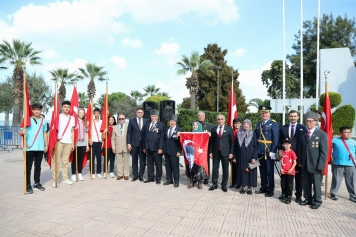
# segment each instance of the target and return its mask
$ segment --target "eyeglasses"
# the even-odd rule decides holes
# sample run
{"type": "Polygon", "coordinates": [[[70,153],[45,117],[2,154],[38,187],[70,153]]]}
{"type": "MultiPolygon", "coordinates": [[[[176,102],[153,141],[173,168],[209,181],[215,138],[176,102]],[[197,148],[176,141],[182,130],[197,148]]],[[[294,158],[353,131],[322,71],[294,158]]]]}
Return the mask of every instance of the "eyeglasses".
{"type": "Polygon", "coordinates": [[[216,119],[219,120],[225,120],[221,118],[222,119],[216,119]]]}
{"type": "Polygon", "coordinates": [[[125,120],[125,118],[120,118],[117,120],[125,120]]]}
{"type": "Polygon", "coordinates": [[[345,134],[350,134],[352,132],[341,132],[345,134]]]}
{"type": "Polygon", "coordinates": [[[311,123],[315,121],[316,120],[307,120],[304,122],[309,123],[311,123]]]}

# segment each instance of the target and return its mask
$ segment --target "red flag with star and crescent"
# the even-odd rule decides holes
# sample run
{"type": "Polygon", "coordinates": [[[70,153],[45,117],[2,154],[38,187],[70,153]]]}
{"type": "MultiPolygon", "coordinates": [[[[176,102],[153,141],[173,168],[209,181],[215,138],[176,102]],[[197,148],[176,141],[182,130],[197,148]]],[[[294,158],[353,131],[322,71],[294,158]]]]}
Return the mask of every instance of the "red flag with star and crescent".
{"type": "Polygon", "coordinates": [[[192,168],[194,164],[195,165],[202,166],[205,170],[206,174],[209,174],[208,169],[207,156],[208,158],[208,150],[209,134],[206,132],[181,132],[180,135],[180,142],[182,149],[184,153],[185,162],[186,166],[192,168]]]}
{"type": "Polygon", "coordinates": [[[228,104],[228,124],[229,126],[233,126],[233,119],[238,118],[238,114],[236,102],[236,98],[234,94],[233,85],[233,80],[230,88],[230,92],[228,104]]]}
{"type": "Polygon", "coordinates": [[[323,174],[324,175],[326,175],[328,172],[328,164],[331,163],[332,145],[333,134],[332,123],[332,116],[331,111],[330,98],[327,91],[326,91],[325,95],[324,102],[322,117],[321,125],[320,129],[324,131],[327,135],[328,141],[328,152],[325,167],[323,174]]]}

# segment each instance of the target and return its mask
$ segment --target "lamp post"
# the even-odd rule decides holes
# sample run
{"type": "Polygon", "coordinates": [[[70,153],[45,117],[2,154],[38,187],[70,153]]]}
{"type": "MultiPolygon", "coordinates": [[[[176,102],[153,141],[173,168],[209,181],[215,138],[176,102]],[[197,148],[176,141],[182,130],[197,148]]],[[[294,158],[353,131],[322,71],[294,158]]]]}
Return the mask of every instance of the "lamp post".
{"type": "Polygon", "coordinates": [[[216,105],[217,109],[217,112],[219,112],[219,70],[221,70],[221,67],[220,66],[216,66],[215,69],[217,69],[217,107],[216,105]]]}

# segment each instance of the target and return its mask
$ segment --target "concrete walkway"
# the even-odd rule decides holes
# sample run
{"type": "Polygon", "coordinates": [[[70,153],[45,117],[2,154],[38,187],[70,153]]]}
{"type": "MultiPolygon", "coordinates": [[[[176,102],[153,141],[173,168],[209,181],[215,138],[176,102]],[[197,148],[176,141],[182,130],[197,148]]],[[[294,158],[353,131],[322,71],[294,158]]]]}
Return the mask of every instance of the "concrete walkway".
{"type": "MultiPolygon", "coordinates": [[[[87,166],[84,173],[85,181],[77,182],[72,185],[60,183],[58,189],[52,188],[51,171],[46,162],[42,163],[41,183],[47,190],[42,192],[34,190],[34,194],[28,195],[23,195],[23,160],[21,151],[15,150],[10,153],[0,152],[0,236],[143,236],[257,236],[356,236],[356,204],[348,200],[348,195],[344,181],[339,192],[339,201],[324,200],[320,209],[314,210],[298,205],[293,201],[291,205],[282,204],[278,199],[280,193],[279,178],[276,174],[276,188],[274,197],[266,198],[262,195],[242,195],[234,189],[229,189],[226,194],[219,189],[212,191],[208,191],[208,186],[204,186],[203,191],[196,188],[190,190],[186,188],[188,182],[182,167],[180,187],[157,185],[153,183],[145,184],[138,181],[134,182],[122,180],[118,181],[112,178],[90,180],[87,166]]],[[[329,188],[331,179],[329,174],[329,188]]]]}

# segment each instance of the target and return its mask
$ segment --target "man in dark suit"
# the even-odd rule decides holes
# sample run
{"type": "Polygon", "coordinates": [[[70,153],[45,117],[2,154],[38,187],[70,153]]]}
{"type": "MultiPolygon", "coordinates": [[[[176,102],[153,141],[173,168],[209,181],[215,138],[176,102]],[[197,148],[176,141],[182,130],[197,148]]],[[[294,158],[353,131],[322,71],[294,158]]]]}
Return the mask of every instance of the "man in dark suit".
{"type": "MultiPolygon", "coordinates": [[[[294,151],[298,158],[297,160],[297,164],[295,168],[296,173],[295,175],[296,191],[295,196],[296,194],[296,202],[299,203],[303,200],[301,200],[302,192],[302,159],[299,158],[298,153],[299,155],[302,151],[297,149],[300,135],[305,133],[307,130],[306,126],[296,122],[299,120],[299,115],[297,111],[295,110],[291,110],[288,115],[290,123],[282,126],[279,133],[279,138],[280,146],[279,144],[280,154],[282,151],[282,145],[281,143],[284,139],[289,138],[291,142],[291,149],[294,151]]],[[[282,200],[282,195],[278,198],[282,200]]]]}
{"type": "Polygon", "coordinates": [[[326,164],[328,149],[327,136],[325,132],[316,128],[316,126],[318,119],[318,115],[314,112],[309,112],[305,115],[307,131],[301,134],[301,141],[300,143],[302,152],[301,156],[302,160],[303,180],[303,185],[304,197],[306,199],[299,204],[303,205],[311,205],[311,209],[318,209],[322,203],[321,194],[321,178],[326,164]],[[314,195],[312,195],[312,187],[313,189],[314,195]]]}
{"type": "Polygon", "coordinates": [[[212,181],[213,185],[208,190],[212,191],[218,187],[219,168],[220,160],[222,164],[223,176],[221,185],[224,192],[228,192],[226,187],[229,177],[229,159],[233,159],[234,143],[234,138],[232,128],[229,126],[225,125],[225,116],[220,113],[217,117],[218,126],[212,128],[211,132],[210,143],[211,144],[210,149],[210,153],[209,155],[212,160],[213,158],[213,164],[212,181]]]}
{"type": "Polygon", "coordinates": [[[128,125],[127,138],[127,143],[128,151],[132,153],[132,170],[133,176],[132,183],[138,179],[143,182],[143,176],[145,171],[146,163],[146,154],[143,153],[143,131],[148,120],[144,118],[143,119],[144,111],[141,107],[136,110],[136,115],[137,117],[130,120],[128,125]],[[140,169],[138,173],[138,160],[140,160],[140,169]]]}
{"type": "Polygon", "coordinates": [[[156,179],[156,184],[160,184],[162,175],[162,160],[164,140],[165,127],[162,122],[158,121],[159,117],[159,111],[152,109],[150,112],[151,122],[146,124],[144,131],[144,141],[143,152],[147,154],[148,179],[144,181],[145,183],[154,182],[156,179]],[[154,163],[156,168],[156,177],[154,174],[154,163]]]}
{"type": "Polygon", "coordinates": [[[269,106],[260,106],[259,109],[261,116],[261,120],[257,124],[255,132],[257,138],[258,144],[258,157],[263,157],[260,161],[260,168],[259,166],[261,181],[261,188],[255,192],[258,194],[262,194],[264,193],[266,197],[272,197],[274,194],[274,162],[276,158],[276,152],[279,145],[279,127],[278,123],[274,120],[270,118],[270,110],[273,109],[269,106]]]}
{"type": "MultiPolygon", "coordinates": [[[[211,132],[212,127],[213,128],[212,124],[209,123],[205,121],[205,113],[203,111],[199,111],[198,114],[198,120],[202,127],[202,131],[205,132],[211,132]]],[[[208,169],[208,174],[206,175],[210,176],[210,163],[209,154],[207,157],[208,169]]],[[[208,180],[210,179],[204,179],[204,184],[208,184],[208,180]]],[[[210,147],[210,142],[208,146],[210,147]]]]}
{"type": "Polygon", "coordinates": [[[169,118],[169,122],[170,126],[166,128],[163,150],[165,158],[166,178],[166,182],[162,184],[165,185],[173,184],[173,179],[172,174],[173,172],[174,180],[174,186],[175,188],[179,187],[179,158],[181,151],[180,141],[179,140],[177,134],[178,132],[182,132],[182,129],[180,127],[176,126],[177,116],[172,114],[169,118]]]}

